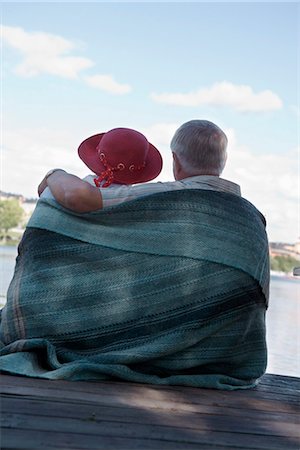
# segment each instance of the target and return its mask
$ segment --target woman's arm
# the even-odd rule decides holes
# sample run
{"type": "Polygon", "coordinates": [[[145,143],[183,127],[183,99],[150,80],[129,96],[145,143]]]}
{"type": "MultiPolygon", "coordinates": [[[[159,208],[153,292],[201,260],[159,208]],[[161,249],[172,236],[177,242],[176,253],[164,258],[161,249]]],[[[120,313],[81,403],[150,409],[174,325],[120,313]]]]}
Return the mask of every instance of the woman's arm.
{"type": "Polygon", "coordinates": [[[39,197],[47,186],[50,188],[52,194],[57,201],[59,203],[66,208],[80,213],[94,211],[103,207],[103,203],[100,190],[87,182],[82,180],[76,176],[65,172],[61,169],[57,169],[51,173],[46,175],[38,187],[39,197]]]}

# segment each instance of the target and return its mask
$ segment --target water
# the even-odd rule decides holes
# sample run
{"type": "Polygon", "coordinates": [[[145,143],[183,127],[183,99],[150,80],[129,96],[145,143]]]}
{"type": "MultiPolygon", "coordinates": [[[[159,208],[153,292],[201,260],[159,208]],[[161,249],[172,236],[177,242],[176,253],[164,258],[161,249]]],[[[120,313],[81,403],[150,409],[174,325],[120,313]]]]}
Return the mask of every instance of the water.
{"type": "Polygon", "coordinates": [[[14,246],[0,246],[0,306],[5,302],[6,292],[13,274],[15,263],[15,259],[17,255],[17,248],[14,246]]]}
{"type": "MultiPolygon", "coordinates": [[[[267,314],[267,333],[268,355],[268,363],[267,372],[284,375],[296,376],[300,377],[300,335],[299,330],[300,302],[300,279],[271,276],[270,302],[267,314]]],[[[4,304],[6,292],[13,273],[17,251],[16,247],[0,247],[0,304],[4,304]]]]}
{"type": "Polygon", "coordinates": [[[269,361],[267,371],[271,373],[294,376],[300,376],[300,338],[299,327],[300,305],[300,279],[272,276],[271,281],[270,300],[269,307],[267,311],[267,332],[268,356],[269,361]]]}

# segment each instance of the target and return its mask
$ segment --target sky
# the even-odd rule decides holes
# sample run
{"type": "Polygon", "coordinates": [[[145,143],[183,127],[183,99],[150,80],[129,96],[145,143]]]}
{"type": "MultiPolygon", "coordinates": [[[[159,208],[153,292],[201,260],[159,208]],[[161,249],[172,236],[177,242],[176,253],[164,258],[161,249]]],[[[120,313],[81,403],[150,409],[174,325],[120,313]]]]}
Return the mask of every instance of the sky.
{"type": "Polygon", "coordinates": [[[78,145],[89,136],[118,127],[129,127],[143,132],[150,142],[160,149],[165,166],[157,181],[173,180],[172,161],[169,143],[176,129],[183,123],[192,119],[210,120],[222,128],[228,136],[228,161],[222,177],[240,184],[243,196],[257,207],[266,217],[269,240],[292,243],[299,239],[299,119],[300,113],[299,74],[299,3],[293,2],[139,2],[1,2],[1,190],[37,198],[37,186],[48,170],[59,167],[84,178],[89,172],[77,155],[78,145]]]}

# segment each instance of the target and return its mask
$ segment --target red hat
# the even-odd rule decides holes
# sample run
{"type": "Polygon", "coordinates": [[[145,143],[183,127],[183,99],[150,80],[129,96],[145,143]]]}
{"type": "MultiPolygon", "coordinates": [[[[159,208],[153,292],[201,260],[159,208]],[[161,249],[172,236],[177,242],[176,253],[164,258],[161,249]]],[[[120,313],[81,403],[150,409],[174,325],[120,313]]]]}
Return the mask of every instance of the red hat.
{"type": "Polygon", "coordinates": [[[109,186],[112,182],[123,184],[132,184],[150,181],[158,176],[162,169],[162,158],[159,151],[149,142],[144,135],[139,132],[132,129],[124,128],[116,128],[104,133],[97,134],[88,138],[81,143],[78,149],[79,156],[88,167],[100,177],[95,179],[95,183],[98,187],[102,181],[105,180],[103,187],[109,186]]]}

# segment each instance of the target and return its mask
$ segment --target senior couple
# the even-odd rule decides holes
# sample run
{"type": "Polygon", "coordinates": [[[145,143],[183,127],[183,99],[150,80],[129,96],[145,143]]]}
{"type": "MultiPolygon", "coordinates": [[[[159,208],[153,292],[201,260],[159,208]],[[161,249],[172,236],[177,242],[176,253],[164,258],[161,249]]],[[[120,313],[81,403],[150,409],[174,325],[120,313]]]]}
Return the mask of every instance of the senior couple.
{"type": "Polygon", "coordinates": [[[46,187],[51,188],[44,193],[43,197],[53,195],[62,206],[77,212],[87,212],[154,193],[183,189],[207,189],[240,195],[240,188],[236,184],[220,178],[227,159],[227,138],[224,132],[216,125],[211,122],[203,120],[192,120],[182,125],[176,132],[171,142],[171,148],[173,156],[173,169],[175,181],[165,183],[137,184],[152,180],[158,176],[162,168],[162,159],[158,150],[146,140],[144,136],[134,130],[123,128],[117,128],[106,133],[98,134],[87,139],[79,146],[79,155],[88,167],[100,177],[96,178],[91,176],[87,177],[84,181],[59,169],[50,170],[38,188],[40,196],[46,187]],[[113,183],[109,190],[104,189],[113,183]],[[110,172],[106,171],[109,164],[110,172]]]}
{"type": "Polygon", "coordinates": [[[87,380],[117,379],[156,384],[183,385],[233,390],[255,386],[266,368],[265,314],[268,302],[269,274],[268,242],[265,230],[265,219],[251,203],[241,197],[239,186],[220,177],[227,159],[227,137],[218,126],[206,120],[192,120],[182,125],[176,132],[171,142],[175,182],[149,182],[157,177],[162,168],[162,159],[158,150],[139,132],[125,128],[118,128],[87,138],[79,147],[79,156],[93,173],[82,180],[60,169],[54,169],[47,173],[38,189],[40,199],[19,246],[14,276],[10,285],[0,325],[0,368],[3,372],[50,379],[87,380]]]}

